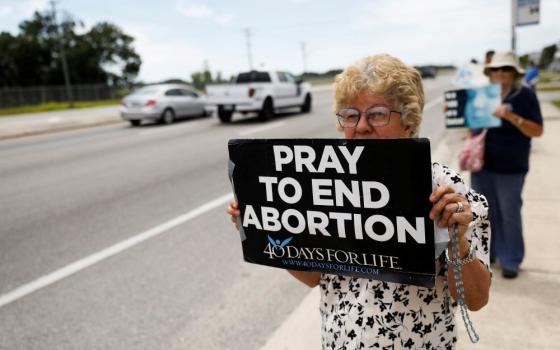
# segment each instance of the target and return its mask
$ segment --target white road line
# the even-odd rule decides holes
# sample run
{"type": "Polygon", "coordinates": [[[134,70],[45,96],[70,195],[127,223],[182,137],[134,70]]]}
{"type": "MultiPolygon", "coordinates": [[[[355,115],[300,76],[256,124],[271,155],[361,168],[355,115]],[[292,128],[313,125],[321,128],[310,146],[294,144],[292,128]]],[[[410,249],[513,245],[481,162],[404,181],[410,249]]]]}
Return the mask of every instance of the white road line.
{"type": "Polygon", "coordinates": [[[443,102],[443,97],[439,96],[441,97],[436,98],[436,99],[429,102],[424,105],[424,111],[426,111],[439,104],[443,102]]]}
{"type": "Polygon", "coordinates": [[[43,276],[12,291],[0,296],[0,307],[7,305],[36,291],[48,286],[82,270],[128,249],[149,239],[159,235],[191,220],[215,208],[228,202],[234,197],[229,193],[204,204],[186,213],[146,231],[140,233],[118,243],[70,264],[47,275],[43,276]]]}
{"type": "Polygon", "coordinates": [[[57,123],[62,121],[62,118],[58,117],[51,117],[46,120],[50,123],[57,123]]]}
{"type": "Polygon", "coordinates": [[[284,121],[280,121],[262,126],[256,127],[246,130],[242,131],[238,133],[238,136],[244,136],[272,129],[286,125],[284,121]]]}

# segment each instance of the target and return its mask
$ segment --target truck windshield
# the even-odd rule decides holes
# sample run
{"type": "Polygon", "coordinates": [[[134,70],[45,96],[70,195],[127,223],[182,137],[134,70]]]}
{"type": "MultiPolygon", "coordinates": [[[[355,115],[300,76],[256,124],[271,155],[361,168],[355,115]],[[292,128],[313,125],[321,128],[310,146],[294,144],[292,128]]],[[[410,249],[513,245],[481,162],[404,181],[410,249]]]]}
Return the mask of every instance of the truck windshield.
{"type": "Polygon", "coordinates": [[[235,82],[238,84],[244,83],[261,82],[271,82],[270,75],[266,72],[262,72],[252,71],[250,72],[240,73],[237,77],[235,82]]]}

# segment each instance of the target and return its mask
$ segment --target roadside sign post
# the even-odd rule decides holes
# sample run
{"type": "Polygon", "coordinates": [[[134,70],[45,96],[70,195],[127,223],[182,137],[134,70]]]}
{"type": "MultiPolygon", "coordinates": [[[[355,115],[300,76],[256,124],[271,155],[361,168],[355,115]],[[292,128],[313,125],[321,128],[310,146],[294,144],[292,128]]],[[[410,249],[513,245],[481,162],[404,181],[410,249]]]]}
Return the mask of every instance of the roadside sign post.
{"type": "Polygon", "coordinates": [[[516,54],[516,27],[529,25],[538,24],[540,19],[540,0],[512,0],[512,18],[511,31],[512,29],[511,38],[511,50],[516,54]]]}

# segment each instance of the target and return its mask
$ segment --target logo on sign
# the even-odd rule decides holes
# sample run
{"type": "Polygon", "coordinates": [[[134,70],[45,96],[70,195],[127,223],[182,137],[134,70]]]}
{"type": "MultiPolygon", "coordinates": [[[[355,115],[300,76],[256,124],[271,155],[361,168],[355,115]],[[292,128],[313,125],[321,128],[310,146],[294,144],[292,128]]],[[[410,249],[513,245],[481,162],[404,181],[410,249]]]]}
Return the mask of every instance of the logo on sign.
{"type": "Polygon", "coordinates": [[[267,235],[269,241],[274,249],[282,249],[291,241],[293,237],[290,237],[281,242],[280,240],[276,240],[270,237],[270,235],[267,235]]]}

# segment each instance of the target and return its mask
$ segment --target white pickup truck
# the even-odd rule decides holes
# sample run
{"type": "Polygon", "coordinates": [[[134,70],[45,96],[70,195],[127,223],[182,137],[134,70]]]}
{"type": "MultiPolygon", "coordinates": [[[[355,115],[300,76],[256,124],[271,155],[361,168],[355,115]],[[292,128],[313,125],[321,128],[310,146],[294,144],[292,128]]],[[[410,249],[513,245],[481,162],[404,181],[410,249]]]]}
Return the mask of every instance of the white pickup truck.
{"type": "Polygon", "coordinates": [[[208,85],[206,89],[207,97],[207,106],[215,106],[219,119],[224,123],[230,122],[234,112],[240,112],[244,114],[251,112],[257,112],[260,120],[265,121],[273,117],[276,111],[284,108],[299,107],[304,114],[310,112],[312,107],[312,97],[309,84],[299,80],[289,73],[276,71],[251,71],[238,74],[232,84],[208,85]]]}

